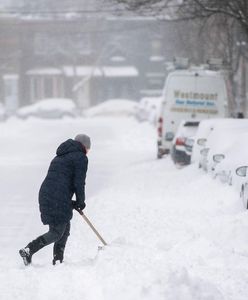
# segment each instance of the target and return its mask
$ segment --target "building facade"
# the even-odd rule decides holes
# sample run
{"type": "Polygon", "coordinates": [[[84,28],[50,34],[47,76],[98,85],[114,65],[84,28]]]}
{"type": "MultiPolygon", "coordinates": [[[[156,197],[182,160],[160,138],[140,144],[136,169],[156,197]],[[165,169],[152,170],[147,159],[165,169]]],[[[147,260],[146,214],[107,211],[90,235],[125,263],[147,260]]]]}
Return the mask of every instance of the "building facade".
{"type": "Polygon", "coordinates": [[[0,18],[1,29],[0,38],[1,45],[0,54],[0,98],[10,113],[14,112],[18,107],[30,104],[45,98],[72,98],[82,110],[90,106],[109,99],[118,98],[137,100],[144,96],[151,96],[158,95],[161,91],[164,79],[164,61],[162,45],[163,41],[157,30],[158,26],[155,20],[138,19],[98,18],[82,18],[65,16],[59,17],[27,17],[19,16],[8,16],[0,18]]]}

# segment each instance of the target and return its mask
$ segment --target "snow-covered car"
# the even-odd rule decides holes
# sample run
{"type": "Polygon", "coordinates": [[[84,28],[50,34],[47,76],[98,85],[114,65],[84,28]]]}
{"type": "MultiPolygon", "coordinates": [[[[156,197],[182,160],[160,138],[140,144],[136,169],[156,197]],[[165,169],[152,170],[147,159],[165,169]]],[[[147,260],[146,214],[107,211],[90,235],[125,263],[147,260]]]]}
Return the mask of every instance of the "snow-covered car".
{"type": "Polygon", "coordinates": [[[190,162],[191,164],[191,160],[193,149],[193,148],[195,141],[195,136],[189,136],[191,137],[187,137],[185,141],[185,149],[186,155],[190,158],[190,162]]]}
{"type": "MultiPolygon", "coordinates": [[[[243,127],[247,127],[248,125],[248,119],[243,119],[222,118],[218,119],[210,119],[202,120],[199,125],[195,138],[195,142],[194,142],[192,154],[191,161],[197,163],[200,168],[201,166],[200,160],[202,160],[202,154],[200,153],[206,146],[207,140],[212,131],[216,128],[226,128],[227,131],[229,129],[227,128],[243,127]]],[[[203,153],[206,153],[207,150],[204,150],[203,153]]]]}
{"type": "Polygon", "coordinates": [[[199,164],[200,157],[201,155],[200,153],[202,149],[204,149],[207,139],[210,133],[213,129],[213,126],[217,119],[205,119],[207,120],[202,120],[199,125],[195,137],[194,142],[191,159],[192,162],[195,162],[199,164]]]}
{"type": "Polygon", "coordinates": [[[145,97],[141,99],[137,106],[136,115],[137,120],[141,122],[145,121],[149,121],[151,124],[156,125],[157,120],[158,116],[159,108],[160,110],[161,97],[145,97]]]}
{"type": "Polygon", "coordinates": [[[240,199],[241,199],[243,203],[245,208],[248,209],[248,174],[248,166],[246,165],[244,165],[239,167],[236,169],[236,173],[241,179],[242,177],[242,184],[240,186],[240,199]]]}
{"type": "Polygon", "coordinates": [[[200,150],[200,157],[198,163],[198,167],[204,169],[202,170],[207,171],[207,167],[208,157],[207,159],[208,155],[209,149],[208,147],[204,147],[204,148],[200,150]]]}
{"type": "Polygon", "coordinates": [[[216,159],[221,158],[221,160],[215,167],[214,173],[216,178],[217,176],[223,183],[227,183],[234,186],[239,192],[243,183],[243,179],[237,176],[236,169],[248,163],[247,151],[248,147],[248,132],[242,132],[238,133],[232,146],[226,151],[222,154],[216,155],[216,159]]]}
{"type": "Polygon", "coordinates": [[[171,155],[172,159],[174,163],[181,164],[185,165],[190,164],[192,145],[193,145],[194,137],[196,133],[199,123],[199,121],[182,121],[179,126],[175,136],[172,142],[171,155]]]}
{"type": "Polygon", "coordinates": [[[246,119],[240,119],[224,118],[222,119],[212,119],[202,120],[199,125],[195,138],[195,142],[194,142],[192,154],[191,161],[197,163],[199,167],[201,167],[205,168],[206,157],[207,153],[208,150],[204,148],[208,148],[210,147],[205,145],[207,145],[208,138],[211,134],[213,131],[218,129],[223,130],[223,132],[230,130],[228,129],[237,128],[248,128],[248,120],[246,119]]]}
{"type": "Polygon", "coordinates": [[[21,108],[17,110],[17,116],[23,119],[25,119],[31,117],[35,117],[49,119],[56,119],[68,116],[69,117],[74,117],[78,116],[78,112],[77,107],[73,100],[64,98],[50,98],[48,99],[44,99],[39,101],[35,103],[21,108]]]}
{"type": "Polygon", "coordinates": [[[225,156],[226,152],[228,152],[231,147],[240,139],[242,139],[243,134],[247,132],[248,126],[239,128],[238,127],[230,128],[222,127],[215,128],[210,134],[207,140],[205,147],[201,152],[200,164],[205,171],[210,172],[215,177],[215,169],[218,164],[222,161],[225,156]]]}
{"type": "Polygon", "coordinates": [[[147,111],[146,107],[147,105],[147,101],[146,99],[148,98],[142,98],[139,102],[137,106],[136,112],[136,116],[137,120],[141,122],[146,121],[148,117],[147,115],[147,111]]]}
{"type": "Polygon", "coordinates": [[[87,117],[132,117],[135,115],[135,111],[137,107],[137,103],[135,101],[126,99],[109,99],[84,111],[84,116],[87,117]]]}

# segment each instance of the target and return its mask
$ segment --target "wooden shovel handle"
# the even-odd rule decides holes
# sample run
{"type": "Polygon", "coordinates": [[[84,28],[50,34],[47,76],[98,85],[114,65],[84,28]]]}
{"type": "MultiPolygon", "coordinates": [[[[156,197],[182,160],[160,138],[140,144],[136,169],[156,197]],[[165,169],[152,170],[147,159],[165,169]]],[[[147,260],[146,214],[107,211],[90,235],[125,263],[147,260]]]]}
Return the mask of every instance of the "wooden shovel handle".
{"type": "Polygon", "coordinates": [[[87,217],[83,212],[84,211],[78,210],[79,214],[82,216],[85,221],[96,235],[101,242],[102,242],[105,247],[108,244],[105,241],[93,225],[87,217]]]}

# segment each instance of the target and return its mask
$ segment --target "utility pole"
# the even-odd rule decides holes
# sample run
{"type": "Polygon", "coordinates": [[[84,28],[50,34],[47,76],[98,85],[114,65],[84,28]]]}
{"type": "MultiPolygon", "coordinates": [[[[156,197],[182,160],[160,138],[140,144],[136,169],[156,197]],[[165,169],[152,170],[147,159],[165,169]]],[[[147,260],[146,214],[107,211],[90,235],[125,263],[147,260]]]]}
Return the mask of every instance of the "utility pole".
{"type": "Polygon", "coordinates": [[[247,110],[248,106],[247,101],[246,82],[246,77],[247,79],[246,72],[246,59],[244,54],[246,45],[246,41],[236,42],[237,45],[240,49],[239,68],[240,66],[240,87],[239,94],[240,98],[239,105],[238,109],[239,109],[238,113],[242,113],[245,117],[247,114],[247,110]]]}
{"type": "Polygon", "coordinates": [[[247,114],[247,107],[246,90],[246,60],[244,56],[242,54],[241,59],[241,98],[243,106],[243,112],[246,117],[247,114]]]}

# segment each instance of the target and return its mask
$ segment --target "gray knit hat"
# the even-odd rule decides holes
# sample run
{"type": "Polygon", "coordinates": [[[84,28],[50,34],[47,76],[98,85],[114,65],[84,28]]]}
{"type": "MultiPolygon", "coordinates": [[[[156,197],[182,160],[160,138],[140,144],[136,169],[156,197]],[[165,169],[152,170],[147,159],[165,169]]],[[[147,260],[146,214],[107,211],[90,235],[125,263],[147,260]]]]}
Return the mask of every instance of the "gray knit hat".
{"type": "Polygon", "coordinates": [[[84,134],[79,134],[73,139],[76,141],[80,142],[86,149],[90,149],[91,146],[91,142],[90,137],[84,134]]]}

